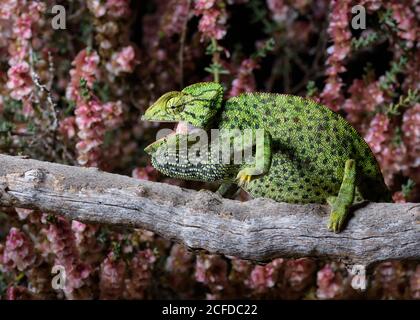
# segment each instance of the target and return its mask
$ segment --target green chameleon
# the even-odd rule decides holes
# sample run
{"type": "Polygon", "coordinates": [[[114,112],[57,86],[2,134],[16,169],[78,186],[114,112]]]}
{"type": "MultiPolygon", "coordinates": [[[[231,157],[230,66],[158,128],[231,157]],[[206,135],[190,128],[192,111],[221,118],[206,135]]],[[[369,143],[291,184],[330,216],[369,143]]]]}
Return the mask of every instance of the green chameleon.
{"type": "Polygon", "coordinates": [[[223,193],[233,184],[240,186],[253,197],[267,197],[279,202],[298,203],[330,203],[331,209],[328,228],[338,233],[342,228],[350,207],[356,201],[363,200],[391,202],[391,198],[376,160],[368,145],[348,122],[330,109],[311,100],[296,96],[266,93],[245,93],[227,100],[223,99],[224,88],[218,83],[206,82],[193,84],[180,91],[169,92],[160,97],[145,113],[142,120],[165,122],[183,122],[205,130],[216,129],[262,129],[264,133],[263,147],[256,151],[255,163],[251,164],[186,163],[175,161],[168,163],[158,158],[166,154],[161,150],[166,144],[186,133],[176,133],[163,138],[148,146],[145,150],[152,158],[152,165],[161,172],[172,177],[198,181],[216,181],[223,182],[219,190],[223,193]]]}

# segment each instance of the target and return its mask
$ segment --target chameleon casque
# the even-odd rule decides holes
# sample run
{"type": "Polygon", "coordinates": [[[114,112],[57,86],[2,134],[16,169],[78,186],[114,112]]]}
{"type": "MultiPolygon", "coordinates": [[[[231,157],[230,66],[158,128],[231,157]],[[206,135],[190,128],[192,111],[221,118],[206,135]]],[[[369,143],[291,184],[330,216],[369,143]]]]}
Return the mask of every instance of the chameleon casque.
{"type": "Polygon", "coordinates": [[[158,170],[171,177],[198,181],[215,181],[222,182],[220,190],[226,190],[229,184],[236,183],[253,197],[267,197],[279,202],[298,203],[330,203],[331,211],[328,226],[330,230],[337,232],[341,230],[350,206],[358,199],[390,202],[391,198],[376,160],[368,145],[352,126],[339,115],[328,108],[311,100],[296,96],[270,93],[245,93],[227,100],[223,99],[224,90],[221,84],[210,82],[192,84],[181,91],[169,92],[160,97],[145,113],[143,120],[163,122],[183,122],[197,128],[208,130],[215,128],[222,129],[263,129],[264,131],[263,160],[256,154],[256,164],[197,164],[188,162],[183,164],[175,161],[169,163],[158,161],[163,147],[172,139],[176,139],[186,132],[179,132],[160,139],[148,146],[145,151],[151,155],[152,165],[158,170]],[[257,164],[262,171],[256,170],[257,164]]]}

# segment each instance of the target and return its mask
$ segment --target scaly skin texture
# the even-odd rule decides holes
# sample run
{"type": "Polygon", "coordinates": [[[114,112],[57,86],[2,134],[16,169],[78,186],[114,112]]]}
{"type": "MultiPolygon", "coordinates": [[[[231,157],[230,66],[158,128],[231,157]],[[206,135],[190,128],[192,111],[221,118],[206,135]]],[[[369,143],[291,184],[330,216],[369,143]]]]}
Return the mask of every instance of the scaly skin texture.
{"type": "Polygon", "coordinates": [[[372,201],[391,201],[391,196],[385,184],[376,160],[367,144],[346,120],[326,107],[311,100],[296,96],[266,93],[247,93],[231,98],[223,103],[221,97],[223,92],[217,83],[200,83],[186,88],[180,93],[171,93],[171,100],[159,100],[147,110],[143,119],[158,121],[186,121],[199,128],[240,129],[263,129],[270,141],[268,155],[271,162],[267,163],[263,174],[249,176],[250,165],[195,164],[159,163],[160,152],[170,139],[175,139],[179,134],[162,140],[148,147],[147,151],[152,157],[152,164],[160,171],[170,176],[191,180],[208,181],[236,182],[254,197],[264,197],[284,202],[295,203],[324,203],[328,200],[332,207],[329,228],[335,231],[340,230],[355,196],[372,201]],[[194,100],[201,97],[199,106],[194,100]]]}

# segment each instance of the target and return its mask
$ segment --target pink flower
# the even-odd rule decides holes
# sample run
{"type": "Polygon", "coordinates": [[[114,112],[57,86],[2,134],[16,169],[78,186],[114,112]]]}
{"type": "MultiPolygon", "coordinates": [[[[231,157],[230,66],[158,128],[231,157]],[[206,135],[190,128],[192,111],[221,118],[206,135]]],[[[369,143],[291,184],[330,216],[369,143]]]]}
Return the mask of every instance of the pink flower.
{"type": "Polygon", "coordinates": [[[55,255],[55,265],[63,266],[66,273],[66,281],[64,291],[68,298],[73,298],[73,291],[80,288],[87,283],[87,282],[92,270],[90,266],[82,262],[81,262],[78,250],[77,250],[75,237],[71,229],[70,223],[62,217],[55,217],[53,222],[51,222],[46,230],[46,234],[47,238],[50,242],[52,251],[55,255]]]}
{"type": "Polygon", "coordinates": [[[317,279],[317,285],[318,287],[316,292],[319,299],[331,299],[338,298],[342,295],[343,291],[343,281],[341,277],[337,272],[334,272],[330,264],[326,264],[319,272],[318,270],[317,279]]]}
{"type": "Polygon", "coordinates": [[[278,272],[283,265],[284,259],[276,259],[264,266],[259,265],[255,266],[250,275],[247,285],[254,290],[259,293],[263,293],[267,291],[267,289],[274,287],[277,281],[278,272]]]}
{"type": "MultiPolygon", "coordinates": [[[[170,37],[175,34],[179,34],[182,32],[184,25],[188,19],[189,9],[190,4],[188,0],[173,0],[169,2],[165,10],[165,14],[163,16],[160,24],[162,29],[166,36],[170,37]]],[[[211,2],[210,0],[206,2],[211,2]]]]}
{"type": "Polygon", "coordinates": [[[410,278],[410,287],[411,297],[414,299],[420,300],[420,264],[418,264],[416,268],[410,278]]]}
{"type": "Polygon", "coordinates": [[[258,63],[253,59],[246,59],[242,61],[237,73],[237,77],[233,80],[231,89],[229,93],[229,97],[233,97],[245,92],[250,92],[255,91],[256,84],[255,83],[255,79],[253,73],[254,69],[259,67],[258,63]]]}
{"type": "Polygon", "coordinates": [[[126,266],[125,262],[121,259],[115,257],[112,251],[108,256],[102,263],[100,267],[100,299],[116,299],[122,296],[124,288],[124,278],[126,270],[126,266]]]}
{"type": "Polygon", "coordinates": [[[107,0],[106,3],[107,13],[112,17],[116,18],[120,18],[128,16],[130,13],[130,0],[107,0]]]}
{"type": "Polygon", "coordinates": [[[60,121],[59,125],[59,129],[62,135],[66,137],[67,139],[71,139],[75,136],[76,132],[76,126],[75,117],[71,116],[72,117],[67,117],[60,121]]]}
{"type": "Polygon", "coordinates": [[[30,76],[30,69],[29,64],[23,61],[11,67],[8,71],[8,81],[6,85],[9,90],[10,88],[10,95],[13,99],[20,100],[24,99],[26,97],[31,93],[33,89],[32,84],[32,80],[30,76]]]}
{"type": "Polygon", "coordinates": [[[196,266],[195,275],[196,281],[204,284],[208,286],[212,294],[217,294],[218,298],[224,291],[225,295],[229,290],[229,284],[227,274],[227,264],[225,260],[221,257],[217,255],[201,255],[197,257],[196,262],[196,266]]]}
{"type": "Polygon", "coordinates": [[[15,208],[15,212],[16,211],[18,215],[20,220],[24,220],[30,215],[34,213],[34,210],[21,208],[15,208]]]}
{"type": "Polygon", "coordinates": [[[266,0],[267,5],[270,11],[272,17],[275,22],[279,23],[283,23],[288,17],[290,7],[286,4],[284,0],[266,0]]]}
{"type": "Polygon", "coordinates": [[[129,73],[133,72],[134,68],[138,62],[136,61],[134,48],[132,46],[123,47],[119,52],[115,52],[112,54],[111,61],[107,63],[106,67],[108,71],[116,75],[120,75],[122,73],[129,73]]]}
{"type": "Polygon", "coordinates": [[[226,30],[225,23],[226,25],[227,15],[226,10],[218,5],[216,1],[210,0],[212,1],[199,1],[195,2],[194,7],[195,11],[195,15],[201,15],[198,28],[202,35],[202,40],[207,39],[214,39],[219,40],[223,38],[226,34],[226,30]]]}
{"type": "Polygon", "coordinates": [[[145,166],[147,167],[139,167],[134,169],[132,173],[132,176],[135,178],[143,180],[156,181],[157,179],[157,171],[150,165],[145,166]]]}
{"type": "Polygon", "coordinates": [[[106,4],[101,0],[87,0],[87,6],[89,10],[94,16],[98,18],[104,16],[106,13],[106,4]]]}
{"type": "Polygon", "coordinates": [[[208,10],[214,6],[215,6],[216,2],[216,0],[196,0],[195,3],[195,9],[198,10],[208,10]]]}
{"type": "Polygon", "coordinates": [[[30,267],[35,263],[36,257],[34,253],[33,243],[23,232],[18,229],[13,227],[9,231],[9,233],[6,239],[5,247],[3,253],[3,262],[7,267],[11,269],[15,268],[20,271],[23,271],[30,267]]]}
{"type": "Polygon", "coordinates": [[[94,83],[99,77],[99,70],[98,66],[100,61],[100,58],[96,51],[88,51],[85,49],[80,51],[72,63],[73,68],[70,72],[71,80],[69,85],[66,91],[66,98],[70,100],[77,101],[80,97],[79,92],[80,80],[82,79],[86,80],[87,86],[88,88],[92,88],[94,83]]]}
{"type": "Polygon", "coordinates": [[[402,127],[403,137],[404,142],[407,147],[408,154],[410,163],[408,164],[414,168],[420,168],[420,103],[416,103],[413,107],[409,108],[404,114],[402,127]]]}
{"type": "Polygon", "coordinates": [[[130,260],[129,268],[131,276],[125,279],[125,290],[123,295],[125,299],[143,299],[147,298],[148,290],[152,283],[152,273],[154,265],[156,258],[152,250],[148,249],[140,251],[130,260]]]}
{"type": "Polygon", "coordinates": [[[349,22],[350,6],[350,1],[344,1],[332,0],[331,3],[330,19],[328,28],[328,32],[332,39],[334,44],[327,49],[329,56],[326,63],[328,67],[326,73],[328,76],[325,86],[321,94],[322,102],[335,111],[339,110],[344,98],[341,93],[342,81],[338,74],[345,71],[343,61],[349,53],[351,48],[350,44],[351,34],[348,26],[349,22]]]}
{"type": "Polygon", "coordinates": [[[14,14],[16,9],[18,6],[18,1],[14,0],[2,0],[2,2],[0,8],[0,19],[9,20],[13,14],[14,14]]]}
{"type": "Polygon", "coordinates": [[[382,151],[384,143],[390,139],[390,134],[389,130],[390,126],[390,120],[385,114],[377,113],[370,123],[369,129],[367,133],[364,138],[366,142],[367,142],[374,153],[379,153],[382,151]]]}
{"type": "Polygon", "coordinates": [[[17,37],[25,39],[30,39],[32,35],[31,27],[32,23],[32,21],[30,16],[26,14],[23,14],[19,17],[18,17],[14,25],[13,30],[16,36],[17,37]]]}

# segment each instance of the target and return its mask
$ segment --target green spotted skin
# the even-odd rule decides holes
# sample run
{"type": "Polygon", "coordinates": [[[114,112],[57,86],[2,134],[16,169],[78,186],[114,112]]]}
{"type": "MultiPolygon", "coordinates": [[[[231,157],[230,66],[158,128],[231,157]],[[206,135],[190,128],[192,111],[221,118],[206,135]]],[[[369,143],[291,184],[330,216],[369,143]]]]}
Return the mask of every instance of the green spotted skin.
{"type": "MultiPolygon", "coordinates": [[[[325,203],[328,197],[337,195],[343,179],[346,160],[354,158],[356,165],[356,193],[358,197],[372,201],[391,201],[391,196],[385,184],[377,162],[368,145],[348,122],[330,109],[311,100],[296,96],[266,93],[246,93],[221,103],[217,114],[212,118],[211,127],[222,129],[264,129],[270,133],[272,141],[272,161],[268,173],[254,178],[243,188],[253,197],[264,197],[283,202],[296,203],[325,203]]],[[[237,174],[245,165],[199,164],[159,163],[159,153],[151,153],[153,166],[163,173],[173,177],[199,181],[234,181],[237,174]]],[[[200,123],[198,117],[190,113],[183,116],[189,116],[188,122],[200,123]]]]}
{"type": "Polygon", "coordinates": [[[384,182],[380,169],[374,156],[367,144],[350,124],[339,115],[328,108],[311,100],[296,96],[265,93],[247,93],[230,99],[226,102],[220,123],[220,128],[262,128],[269,131],[272,137],[272,161],[269,173],[251,181],[247,187],[247,191],[254,197],[265,197],[280,201],[295,203],[324,202],[328,196],[336,195],[339,190],[343,177],[345,163],[348,158],[356,161],[357,181],[356,185],[359,195],[364,199],[374,201],[390,201],[390,194],[384,182]]]}

